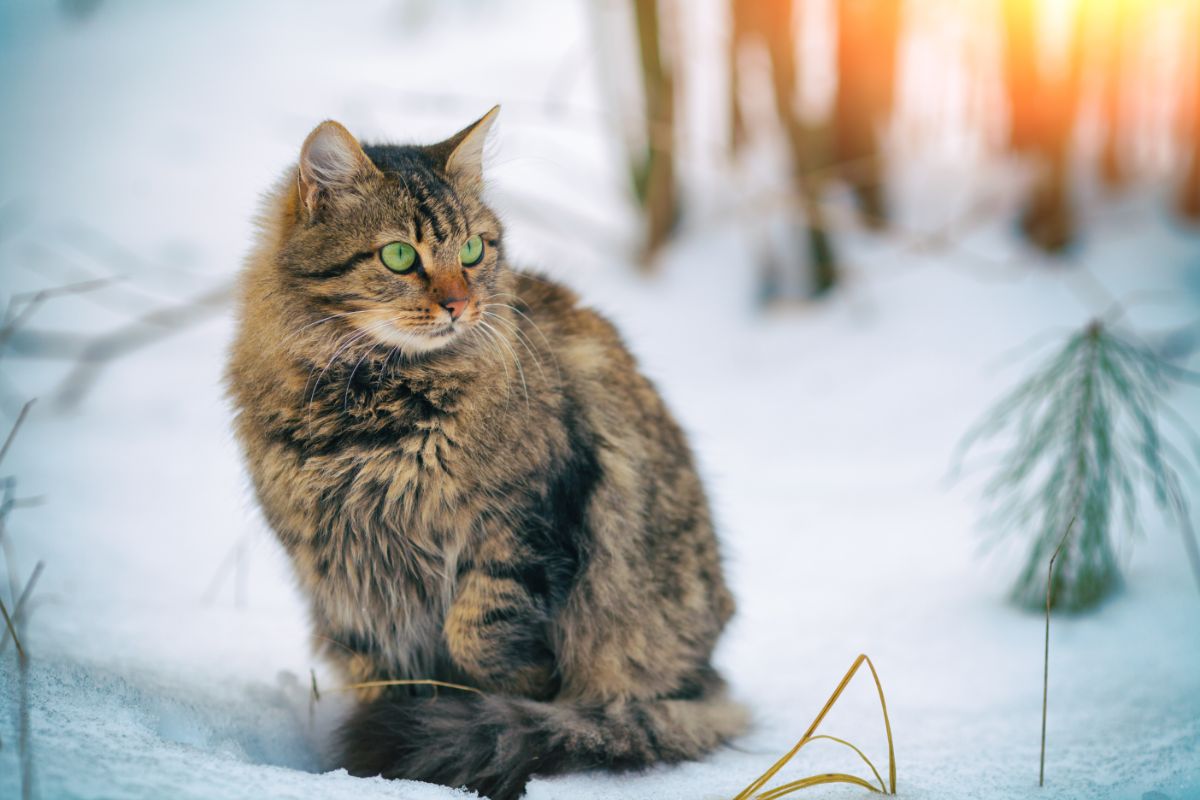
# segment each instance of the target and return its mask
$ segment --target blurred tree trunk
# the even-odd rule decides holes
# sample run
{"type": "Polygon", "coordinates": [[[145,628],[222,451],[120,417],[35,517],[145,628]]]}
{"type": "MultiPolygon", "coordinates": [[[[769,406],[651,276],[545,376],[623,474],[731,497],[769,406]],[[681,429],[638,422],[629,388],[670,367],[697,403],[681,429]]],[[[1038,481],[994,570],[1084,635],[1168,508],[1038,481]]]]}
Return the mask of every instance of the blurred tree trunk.
{"type": "Polygon", "coordinates": [[[1120,152],[1124,133],[1122,121],[1122,89],[1126,36],[1131,20],[1129,0],[1115,0],[1102,37],[1097,42],[1102,84],[1101,105],[1103,141],[1100,156],[1100,176],[1109,187],[1119,187],[1125,184],[1127,179],[1120,152]]]}
{"type": "Polygon", "coordinates": [[[894,91],[896,55],[901,15],[901,0],[842,0],[836,2],[837,24],[837,70],[838,82],[834,108],[833,131],[834,157],[840,173],[852,187],[863,221],[871,227],[883,227],[887,221],[882,153],[882,128],[892,111],[894,91]]]}
{"type": "Polygon", "coordinates": [[[1068,158],[1079,100],[1083,6],[1078,3],[1073,9],[1067,44],[1066,62],[1062,74],[1047,77],[1038,65],[1037,30],[1037,6],[1030,0],[1003,0],[1006,31],[1005,75],[1011,115],[1010,142],[1014,151],[1031,155],[1036,160],[1037,174],[1020,221],[1021,229],[1029,240],[1047,252],[1060,252],[1072,244],[1076,235],[1074,214],[1071,206],[1068,158]]]}
{"type": "Polygon", "coordinates": [[[668,61],[670,51],[664,52],[660,9],[657,0],[633,0],[643,86],[646,151],[643,157],[632,164],[632,175],[636,196],[642,208],[645,228],[643,268],[648,270],[653,264],[655,255],[667,241],[679,217],[675,162],[675,96],[674,71],[668,61]]]}
{"type": "Polygon", "coordinates": [[[1194,222],[1200,223],[1200,49],[1200,8],[1200,2],[1192,6],[1189,22],[1192,36],[1191,61],[1192,80],[1190,88],[1192,97],[1182,129],[1186,146],[1185,158],[1190,156],[1190,166],[1181,187],[1178,203],[1179,214],[1194,222]]]}
{"type": "Polygon", "coordinates": [[[1038,73],[1036,11],[1034,0],[1001,0],[1005,36],[1004,59],[1004,78],[1010,116],[1009,141],[1011,149],[1019,153],[1027,153],[1035,149],[1037,134],[1038,95],[1041,83],[1038,73]]]}
{"type": "Polygon", "coordinates": [[[820,182],[809,174],[814,166],[813,143],[796,110],[797,86],[796,45],[793,36],[793,0],[731,0],[731,45],[730,49],[732,144],[735,153],[745,140],[744,119],[738,107],[738,86],[742,79],[737,64],[741,47],[757,40],[764,45],[770,63],[772,90],[777,114],[785,132],[793,161],[793,180],[804,218],[810,262],[810,292],[815,298],[831,290],[838,283],[838,269],[820,199],[820,182]]]}
{"type": "Polygon", "coordinates": [[[730,25],[729,47],[727,53],[729,81],[728,110],[730,125],[730,155],[735,158],[739,155],[747,139],[746,125],[739,101],[739,93],[743,80],[739,59],[743,45],[754,37],[754,27],[750,18],[753,7],[747,3],[733,0],[729,3],[730,25]]]}

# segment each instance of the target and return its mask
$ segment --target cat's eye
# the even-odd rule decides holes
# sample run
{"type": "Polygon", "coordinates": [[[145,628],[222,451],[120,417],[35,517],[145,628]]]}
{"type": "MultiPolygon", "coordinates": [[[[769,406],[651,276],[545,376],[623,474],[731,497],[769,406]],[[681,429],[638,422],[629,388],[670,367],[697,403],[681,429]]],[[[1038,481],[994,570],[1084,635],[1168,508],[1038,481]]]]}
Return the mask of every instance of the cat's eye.
{"type": "Polygon", "coordinates": [[[409,273],[415,268],[417,261],[417,253],[411,245],[403,242],[391,242],[380,249],[380,258],[386,267],[395,272],[401,274],[409,273]]]}
{"type": "Polygon", "coordinates": [[[483,241],[478,234],[469,238],[462,246],[460,250],[460,261],[463,266],[469,267],[477,264],[482,260],[484,249],[483,241]]]}

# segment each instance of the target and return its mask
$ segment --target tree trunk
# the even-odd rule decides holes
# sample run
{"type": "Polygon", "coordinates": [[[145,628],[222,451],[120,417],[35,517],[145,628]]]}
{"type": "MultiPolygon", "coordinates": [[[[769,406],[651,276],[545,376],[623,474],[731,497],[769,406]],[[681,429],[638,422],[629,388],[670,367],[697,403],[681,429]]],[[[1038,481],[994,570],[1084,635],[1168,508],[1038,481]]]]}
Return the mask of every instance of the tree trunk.
{"type": "Polygon", "coordinates": [[[1005,37],[1004,56],[1004,80],[1010,115],[1009,141],[1011,149],[1019,153],[1026,153],[1035,149],[1039,127],[1037,119],[1041,82],[1037,67],[1037,47],[1036,8],[1034,0],[1001,0],[1005,37]]]}
{"type": "MultiPolygon", "coordinates": [[[[813,144],[796,111],[797,81],[796,45],[793,36],[793,0],[731,0],[731,63],[736,63],[740,46],[756,39],[764,44],[770,63],[772,90],[777,114],[786,136],[793,164],[793,182],[803,214],[809,257],[809,293],[815,297],[825,294],[838,283],[838,272],[834,250],[827,230],[824,212],[820,200],[820,182],[809,174],[814,167],[812,155],[813,144]]],[[[732,119],[735,151],[744,136],[744,123],[739,113],[732,119]]],[[[738,88],[736,83],[730,88],[735,109],[738,88]]],[[[731,77],[736,81],[742,78],[735,69],[731,77]]]]}
{"type": "Polygon", "coordinates": [[[1128,177],[1122,161],[1120,150],[1124,132],[1121,107],[1123,70],[1125,63],[1125,42],[1131,19],[1129,0],[1115,0],[1103,36],[1099,42],[1099,54],[1102,86],[1101,101],[1101,122],[1103,139],[1100,156],[1100,175],[1105,184],[1113,188],[1125,185],[1128,177]]]}
{"type": "Polygon", "coordinates": [[[840,0],[837,4],[837,71],[838,81],[834,112],[834,156],[840,167],[839,171],[853,189],[862,219],[871,227],[883,227],[887,221],[887,213],[881,143],[882,127],[891,113],[893,103],[896,55],[901,13],[901,0],[840,0]]]}
{"type": "Polygon", "coordinates": [[[1081,73],[1081,49],[1083,8],[1077,5],[1073,10],[1064,74],[1049,79],[1038,69],[1036,7],[1030,0],[1008,0],[1004,5],[1006,26],[1006,80],[1011,112],[1010,142],[1015,151],[1032,155],[1036,159],[1038,172],[1019,224],[1027,239],[1048,252],[1061,252],[1072,244],[1076,236],[1076,225],[1070,197],[1069,153],[1078,104],[1081,73]]]}
{"type": "Polygon", "coordinates": [[[736,158],[741,151],[747,137],[745,121],[739,102],[739,90],[742,80],[739,59],[742,45],[754,36],[754,26],[752,18],[753,4],[733,0],[729,4],[729,21],[730,29],[729,46],[727,52],[729,75],[729,93],[728,97],[730,130],[730,156],[736,158]]]}
{"type": "Polygon", "coordinates": [[[1185,140],[1187,144],[1185,158],[1190,156],[1190,166],[1181,186],[1178,202],[1179,213],[1187,220],[1200,224],[1200,53],[1196,49],[1196,45],[1200,44],[1200,5],[1194,5],[1189,21],[1193,36],[1190,68],[1192,72],[1192,83],[1190,88],[1192,96],[1188,117],[1183,126],[1185,140]]]}
{"type": "Polygon", "coordinates": [[[674,160],[675,138],[675,90],[672,70],[664,58],[658,0],[634,0],[635,13],[645,104],[644,112],[647,148],[644,158],[633,166],[634,187],[644,215],[644,236],[643,269],[652,268],[655,255],[667,241],[678,219],[678,194],[674,160]]]}

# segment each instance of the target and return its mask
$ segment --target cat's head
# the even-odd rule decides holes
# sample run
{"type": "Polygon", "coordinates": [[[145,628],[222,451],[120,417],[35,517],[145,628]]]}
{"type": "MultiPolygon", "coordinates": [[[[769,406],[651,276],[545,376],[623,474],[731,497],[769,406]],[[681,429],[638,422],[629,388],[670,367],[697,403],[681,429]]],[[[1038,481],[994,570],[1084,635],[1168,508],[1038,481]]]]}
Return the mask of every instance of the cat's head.
{"type": "Polygon", "coordinates": [[[498,112],[497,106],[476,122],[443,142],[427,146],[362,146],[341,124],[329,120],[316,127],[304,141],[286,213],[290,219],[276,253],[277,268],[282,270],[289,288],[303,302],[306,318],[339,320],[361,334],[362,342],[374,341],[414,354],[442,349],[482,322],[487,303],[505,289],[501,222],[482,200],[482,152],[487,133],[498,112]]]}

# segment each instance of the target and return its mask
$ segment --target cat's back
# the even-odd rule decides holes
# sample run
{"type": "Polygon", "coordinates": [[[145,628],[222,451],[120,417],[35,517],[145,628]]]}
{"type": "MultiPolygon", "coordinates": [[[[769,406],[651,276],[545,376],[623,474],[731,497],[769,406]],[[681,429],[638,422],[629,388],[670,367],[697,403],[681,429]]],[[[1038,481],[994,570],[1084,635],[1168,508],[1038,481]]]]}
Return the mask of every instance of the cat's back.
{"type": "Polygon", "coordinates": [[[633,358],[614,325],[599,312],[583,303],[575,291],[558,282],[536,273],[514,270],[514,295],[505,297],[527,342],[534,345],[534,354],[547,353],[555,360],[552,365],[568,383],[567,389],[586,390],[587,384],[602,381],[614,389],[638,389],[649,384],[641,375],[633,358]]]}
{"type": "Polygon", "coordinates": [[[625,552],[625,558],[653,566],[653,575],[645,578],[676,599],[676,604],[647,610],[647,615],[660,613],[676,631],[694,632],[696,641],[712,642],[734,610],[733,600],[721,577],[721,562],[706,496],[687,437],[653,383],[644,375],[613,324],[582,302],[572,290],[536,274],[516,273],[514,307],[524,315],[525,337],[552,349],[562,381],[562,390],[584,417],[611,492],[592,508],[591,535],[602,536],[604,531],[621,531],[620,541],[605,544],[625,552]]]}
{"type": "Polygon", "coordinates": [[[506,297],[517,316],[528,349],[519,352],[541,357],[543,369],[554,369],[562,390],[583,408],[595,433],[611,444],[620,444],[632,459],[683,461],[690,470],[692,458],[686,439],[652,382],[646,377],[615,326],[599,312],[583,303],[572,289],[534,272],[514,271],[514,296],[506,297]]]}

